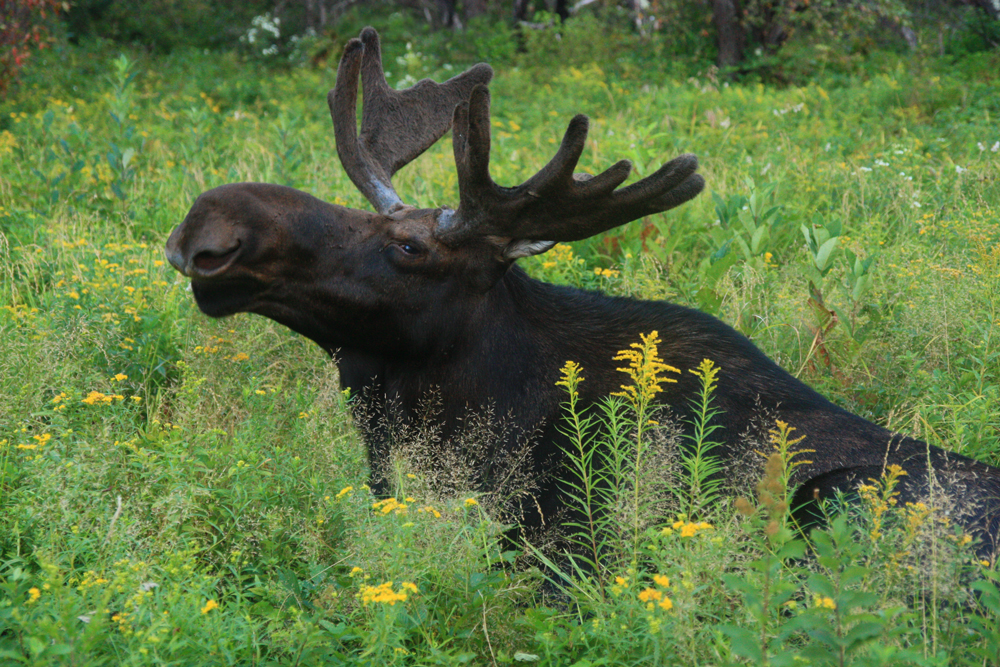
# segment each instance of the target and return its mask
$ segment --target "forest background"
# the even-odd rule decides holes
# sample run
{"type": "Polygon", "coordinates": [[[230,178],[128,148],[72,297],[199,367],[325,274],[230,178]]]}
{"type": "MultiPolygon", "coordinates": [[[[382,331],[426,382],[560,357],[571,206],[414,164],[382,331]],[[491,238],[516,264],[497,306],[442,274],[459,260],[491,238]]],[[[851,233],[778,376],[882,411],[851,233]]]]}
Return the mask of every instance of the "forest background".
{"type": "MultiPolygon", "coordinates": [[[[564,665],[635,664],[984,665],[1000,663],[1000,581],[993,561],[976,557],[973,543],[934,501],[897,507],[892,469],[869,485],[848,509],[831,504],[829,527],[804,535],[786,513],[796,425],[775,424],[757,463],[712,476],[712,433],[682,448],[667,426],[642,438],[643,415],[611,400],[605,429],[581,428],[574,474],[584,508],[613,519],[569,537],[597,546],[585,568],[537,543],[510,548],[499,508],[510,489],[484,488],[476,476],[476,447],[489,447],[489,428],[442,464],[433,430],[408,433],[408,450],[396,452],[394,498],[373,498],[366,486],[367,463],[333,364],[317,348],[268,320],[245,315],[213,322],[196,311],[186,281],[164,263],[163,243],[200,191],[232,181],[285,183],[339,204],[368,208],[338,165],[325,100],[343,44],[370,23],[383,35],[387,76],[396,87],[449,77],[478,60],[493,64],[493,178],[506,185],[523,181],[551,157],[567,121],[581,111],[593,119],[582,165],[591,172],[628,157],[641,177],[682,151],[699,154],[707,192],[682,207],[523,262],[536,278],[640,298],[667,299],[719,315],[787,369],[854,413],[942,447],[1000,465],[1000,96],[1000,30],[996,2],[581,0],[577,2],[381,1],[229,2],[0,0],[0,663],[39,665],[165,664],[564,665]],[[594,446],[615,454],[612,477],[587,463],[594,446]]],[[[420,206],[458,201],[448,139],[396,175],[395,187],[420,206]]],[[[713,374],[708,366],[695,404],[706,420],[712,411],[713,374]]],[[[567,428],[574,427],[572,372],[567,368],[567,428]]]]}

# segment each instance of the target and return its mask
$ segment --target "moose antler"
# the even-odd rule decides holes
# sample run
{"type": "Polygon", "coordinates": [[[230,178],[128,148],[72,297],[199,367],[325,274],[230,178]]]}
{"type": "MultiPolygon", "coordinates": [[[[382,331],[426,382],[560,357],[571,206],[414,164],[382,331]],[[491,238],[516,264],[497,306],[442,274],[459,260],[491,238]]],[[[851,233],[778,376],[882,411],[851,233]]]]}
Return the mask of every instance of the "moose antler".
{"type": "Polygon", "coordinates": [[[339,158],[353,183],[381,214],[388,214],[405,206],[390,183],[393,174],[422,153],[451,128],[455,106],[468,99],[471,91],[477,85],[486,85],[494,73],[488,64],[479,64],[442,84],[426,79],[403,91],[395,91],[386,82],[382,66],[379,37],[374,28],[366,27],[359,38],[348,41],[338,68],[336,84],[328,96],[339,158]],[[360,138],[355,124],[359,72],[364,92],[360,138]]]}
{"type": "Polygon", "coordinates": [[[476,85],[469,100],[455,108],[453,142],[461,203],[456,211],[445,211],[439,218],[436,236],[446,243],[457,244],[470,237],[490,235],[519,240],[532,239],[554,242],[580,240],[647,215],[670,209],[696,196],[704,188],[704,180],[695,172],[698,165],[696,156],[687,154],[670,161],[653,174],[627,187],[616,190],[631,172],[631,162],[624,159],[597,176],[572,173],[584,149],[589,122],[585,115],[572,118],[556,156],[534,176],[519,186],[510,188],[497,185],[489,175],[490,135],[489,91],[484,85],[476,85]]]}

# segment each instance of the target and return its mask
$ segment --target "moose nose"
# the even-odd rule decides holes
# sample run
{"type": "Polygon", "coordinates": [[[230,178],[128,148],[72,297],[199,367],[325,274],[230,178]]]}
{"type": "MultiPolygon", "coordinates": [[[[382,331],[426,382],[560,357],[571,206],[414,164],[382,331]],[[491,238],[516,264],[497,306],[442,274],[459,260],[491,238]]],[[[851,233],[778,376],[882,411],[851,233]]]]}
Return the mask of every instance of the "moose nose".
{"type": "Polygon", "coordinates": [[[178,271],[183,274],[187,275],[185,260],[180,248],[180,232],[181,226],[178,226],[169,237],[165,247],[165,256],[169,263],[178,271]]]}
{"type": "Polygon", "coordinates": [[[178,249],[167,246],[165,250],[165,254],[168,261],[175,269],[185,275],[184,259],[183,256],[178,249]]]}

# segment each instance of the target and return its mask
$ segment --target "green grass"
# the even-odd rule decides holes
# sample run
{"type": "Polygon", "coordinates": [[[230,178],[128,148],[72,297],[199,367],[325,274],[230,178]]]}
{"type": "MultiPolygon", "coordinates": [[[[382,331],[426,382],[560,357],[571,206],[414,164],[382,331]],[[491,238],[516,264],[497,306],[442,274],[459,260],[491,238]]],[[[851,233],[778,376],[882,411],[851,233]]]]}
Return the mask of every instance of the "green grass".
{"type": "MultiPolygon", "coordinates": [[[[66,47],[34,63],[21,90],[0,106],[0,656],[12,664],[578,664],[726,664],[744,661],[796,664],[988,664],[997,659],[1000,603],[993,564],[976,563],[934,509],[892,508],[886,480],[844,521],[817,535],[810,559],[780,504],[792,459],[778,455],[764,480],[742,480],[743,502],[702,503],[698,460],[680,465],[631,438],[626,406],[615,407],[623,496],[632,499],[627,532],[607,539],[597,572],[543,585],[543,574],[510,564],[533,555],[504,553],[503,527],[465,493],[442,494],[417,471],[399,463],[396,501],[378,505],[365,486],[367,465],[332,363],[313,345],[265,319],[243,315],[215,322],[199,314],[184,281],[163,262],[162,244],[200,191],[228,182],[251,179],[293,185],[330,201],[367,209],[338,164],[324,98],[334,76],[323,70],[260,71],[229,55],[186,52],[129,63],[101,46],[66,47]]],[[[585,111],[594,121],[582,165],[593,172],[627,156],[642,176],[682,151],[698,153],[709,189],[684,207],[525,262],[537,277],[646,298],[665,298],[711,311],[751,336],[773,359],[847,408],[887,426],[994,464],[999,463],[1000,185],[998,55],[986,53],[955,62],[925,59],[833,72],[804,87],[725,84],[707,76],[686,78],[596,65],[498,71],[494,86],[493,176],[504,185],[524,180],[549,160],[571,115],[585,111]]],[[[396,176],[396,189],[417,206],[458,202],[450,145],[446,140],[396,176]]],[[[424,56],[410,58],[412,71],[447,77],[448,71],[424,56]]],[[[794,436],[777,431],[776,447],[794,436]]]]}

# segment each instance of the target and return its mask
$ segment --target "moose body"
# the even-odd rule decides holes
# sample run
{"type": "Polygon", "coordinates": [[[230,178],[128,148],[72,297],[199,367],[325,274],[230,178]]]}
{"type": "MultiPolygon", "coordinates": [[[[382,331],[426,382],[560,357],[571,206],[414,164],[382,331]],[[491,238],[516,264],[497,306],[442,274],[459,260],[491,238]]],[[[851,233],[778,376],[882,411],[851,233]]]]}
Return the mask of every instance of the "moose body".
{"type": "Polygon", "coordinates": [[[405,91],[391,91],[383,78],[377,33],[369,28],[347,45],[329,101],[341,160],[352,180],[379,212],[373,213],[332,205],[288,187],[254,183],[225,185],[202,194],[167,243],[167,258],[189,278],[199,307],[213,317],[248,311],[269,317],[310,338],[335,357],[342,384],[355,394],[377,490],[384,490],[389,424],[433,420],[444,443],[460,438],[470,416],[487,411],[514,421],[497,449],[501,457],[529,435],[533,443],[530,465],[539,482],[524,523],[539,526],[560,515],[567,503],[557,478],[566,440],[559,427],[565,395],[556,384],[566,360],[582,364],[586,380],[578,387],[584,410],[620,388],[624,379],[614,355],[638,340],[640,333],[659,332],[661,360],[683,372],[656,397],[685,425],[699,379],[687,372],[707,357],[721,369],[714,398],[723,444],[712,453],[732,467],[747,464],[762,415],[789,423],[804,440],[808,462],[795,469],[793,506],[806,517],[814,500],[848,492],[897,463],[908,473],[899,480],[900,502],[917,501],[943,488],[957,521],[981,539],[979,553],[991,557],[997,545],[1000,470],[892,432],[841,409],[779,367],[736,330],[709,315],[674,304],[619,298],[533,280],[514,263],[518,258],[543,253],[557,242],[581,239],[691,199],[704,187],[693,155],[677,158],[646,179],[620,189],[631,168],[624,160],[595,177],[572,173],[586,138],[586,117],[574,117],[556,157],[532,179],[514,188],[499,187],[489,178],[489,68],[482,64],[443,84],[424,81],[405,91]],[[390,183],[391,175],[452,128],[461,202],[458,208],[416,209],[403,204],[390,183]],[[361,134],[357,136],[355,112],[359,72],[365,89],[361,134]],[[429,414],[424,407],[432,394],[439,409],[429,414]]]}

